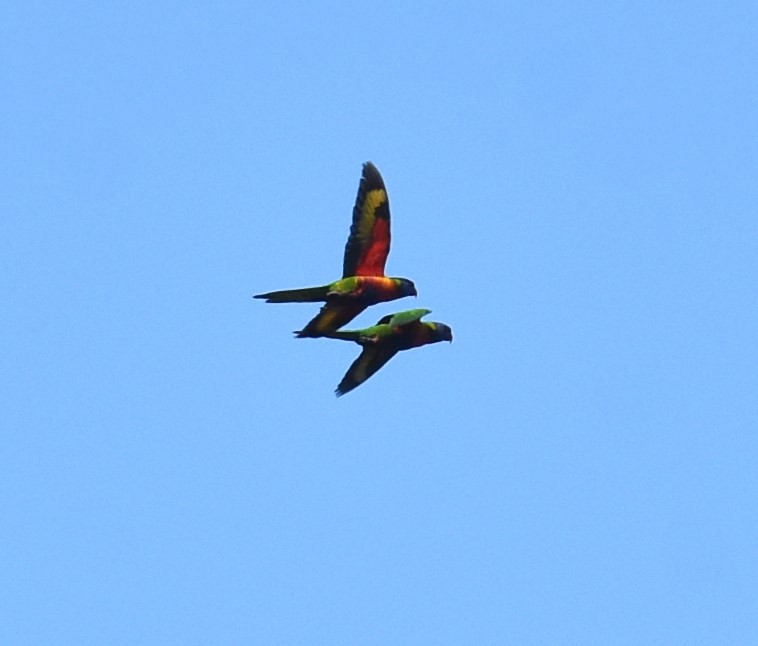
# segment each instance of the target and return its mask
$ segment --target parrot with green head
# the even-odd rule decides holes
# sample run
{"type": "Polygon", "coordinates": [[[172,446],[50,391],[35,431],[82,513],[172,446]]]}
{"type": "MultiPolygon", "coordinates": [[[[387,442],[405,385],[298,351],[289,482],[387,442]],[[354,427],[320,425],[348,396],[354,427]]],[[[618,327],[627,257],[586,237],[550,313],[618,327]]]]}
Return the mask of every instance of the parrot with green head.
{"type": "Polygon", "coordinates": [[[414,283],[406,278],[387,277],[384,272],[390,245],[390,212],[387,192],[381,175],[375,165],[367,161],[363,166],[363,171],[353,212],[353,218],[344,254],[342,278],[329,284],[316,287],[269,292],[253,296],[269,303],[309,302],[325,302],[318,315],[301,330],[295,333],[297,337],[321,337],[337,330],[371,305],[417,294],[414,283]]]}
{"type": "Polygon", "coordinates": [[[365,329],[335,331],[325,335],[329,338],[352,341],[362,346],[361,354],[352,364],[337,387],[335,392],[338,397],[352,390],[364,382],[379,370],[396,354],[400,351],[442,341],[452,342],[452,330],[447,324],[436,322],[423,322],[419,319],[431,312],[427,309],[414,309],[386,316],[380,319],[376,325],[365,329]]]}

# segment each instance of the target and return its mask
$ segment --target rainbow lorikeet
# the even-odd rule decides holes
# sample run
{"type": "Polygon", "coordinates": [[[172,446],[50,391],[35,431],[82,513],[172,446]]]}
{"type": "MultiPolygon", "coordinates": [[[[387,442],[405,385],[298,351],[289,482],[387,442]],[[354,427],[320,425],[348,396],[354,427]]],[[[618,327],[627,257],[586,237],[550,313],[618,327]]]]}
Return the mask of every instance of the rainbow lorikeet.
{"type": "Polygon", "coordinates": [[[326,302],[317,316],[300,331],[295,333],[299,337],[320,337],[337,330],[371,305],[417,294],[413,281],[404,278],[386,277],[384,272],[390,244],[390,213],[387,193],[381,174],[371,162],[365,162],[353,212],[352,223],[344,254],[342,278],[329,284],[317,287],[269,292],[253,296],[271,303],[308,302],[326,302]]]}
{"type": "Polygon", "coordinates": [[[326,335],[330,338],[354,341],[362,346],[362,352],[352,364],[336,389],[337,396],[341,396],[359,386],[386,364],[392,357],[400,351],[442,341],[452,341],[452,329],[445,324],[437,322],[421,322],[421,318],[431,311],[427,309],[414,309],[382,317],[375,326],[359,330],[336,331],[326,335]]]}

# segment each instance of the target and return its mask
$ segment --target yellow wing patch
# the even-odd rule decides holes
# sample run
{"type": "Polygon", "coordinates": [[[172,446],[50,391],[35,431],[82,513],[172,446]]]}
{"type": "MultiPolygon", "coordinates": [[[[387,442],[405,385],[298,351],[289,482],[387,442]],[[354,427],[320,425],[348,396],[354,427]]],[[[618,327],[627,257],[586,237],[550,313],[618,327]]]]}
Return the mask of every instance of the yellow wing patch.
{"type": "Polygon", "coordinates": [[[385,202],[387,198],[385,189],[374,189],[369,191],[366,197],[366,207],[371,214],[372,218],[377,208],[385,202]]]}
{"type": "Polygon", "coordinates": [[[363,217],[360,223],[360,237],[366,241],[369,237],[373,228],[375,220],[375,216],[377,209],[385,203],[387,199],[386,191],[381,189],[375,189],[367,192],[365,203],[362,212],[363,217]]]}

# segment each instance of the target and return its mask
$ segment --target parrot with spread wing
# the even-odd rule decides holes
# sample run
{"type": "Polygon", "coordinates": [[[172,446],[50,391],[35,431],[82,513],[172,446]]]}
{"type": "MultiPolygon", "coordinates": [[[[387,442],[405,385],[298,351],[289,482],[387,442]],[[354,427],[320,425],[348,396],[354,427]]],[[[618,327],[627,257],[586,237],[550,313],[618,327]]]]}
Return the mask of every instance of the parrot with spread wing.
{"type": "Polygon", "coordinates": [[[335,391],[338,397],[352,390],[364,382],[381,368],[396,354],[400,351],[442,341],[452,342],[452,329],[445,324],[437,322],[423,322],[419,319],[431,312],[427,309],[414,309],[382,317],[375,326],[359,330],[334,331],[325,335],[329,338],[352,341],[362,346],[362,351],[358,358],[353,362],[335,391]]]}
{"type": "Polygon", "coordinates": [[[375,165],[367,161],[363,166],[362,176],[357,195],[349,237],[345,248],[342,278],[329,284],[317,287],[269,292],[253,296],[269,303],[309,302],[326,302],[317,316],[295,335],[300,338],[325,336],[346,324],[371,305],[417,294],[414,283],[408,279],[385,276],[384,272],[390,244],[390,213],[387,192],[381,175],[375,165]]]}

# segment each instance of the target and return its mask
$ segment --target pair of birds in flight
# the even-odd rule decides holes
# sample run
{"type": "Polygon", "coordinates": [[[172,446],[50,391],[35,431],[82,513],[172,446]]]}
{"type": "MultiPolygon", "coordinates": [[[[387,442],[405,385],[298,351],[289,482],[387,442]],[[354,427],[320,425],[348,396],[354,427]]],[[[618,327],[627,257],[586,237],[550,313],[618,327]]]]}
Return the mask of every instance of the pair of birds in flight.
{"type": "Polygon", "coordinates": [[[354,330],[339,329],[371,305],[417,294],[415,284],[409,279],[385,276],[385,267],[390,245],[390,214],[388,196],[381,174],[373,163],[365,162],[353,212],[353,217],[344,255],[342,278],[329,284],[317,287],[269,292],[253,296],[269,303],[309,302],[325,302],[319,313],[301,330],[295,333],[298,338],[324,337],[334,339],[353,341],[362,346],[361,354],[352,364],[334,392],[340,396],[356,388],[379,370],[398,352],[445,340],[452,341],[452,332],[449,326],[438,322],[422,322],[421,318],[431,312],[427,309],[413,309],[382,317],[375,326],[354,330]]]}

